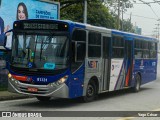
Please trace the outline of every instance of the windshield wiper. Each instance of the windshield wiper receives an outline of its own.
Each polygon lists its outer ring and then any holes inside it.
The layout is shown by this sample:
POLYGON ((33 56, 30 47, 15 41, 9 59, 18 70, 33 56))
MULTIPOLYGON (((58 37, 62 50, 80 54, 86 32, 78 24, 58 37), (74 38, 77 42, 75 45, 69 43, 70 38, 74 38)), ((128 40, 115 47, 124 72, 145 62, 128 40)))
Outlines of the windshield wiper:
POLYGON ((51 43, 51 39, 54 34, 53 34, 49 36, 48 37, 44 42, 44 39, 42 40, 43 44, 42 43, 43 47, 42 45, 42 51, 44 49, 46 45, 51 43), (47 42, 48 41, 50 42, 47 42), (47 44, 44 44, 45 43, 47 44))
POLYGON ((41 43, 40 55, 40 61, 42 58, 42 47, 44 38, 41 43))
POLYGON ((48 37, 44 42, 44 38, 41 43, 40 56, 40 61, 42 58, 42 52, 46 45, 48 44, 48 46, 51 42, 51 39, 53 35, 53 34, 49 36, 48 37), (46 42, 49 41, 48 43, 46 42), (45 44, 44 45, 44 43, 45 43, 45 44))

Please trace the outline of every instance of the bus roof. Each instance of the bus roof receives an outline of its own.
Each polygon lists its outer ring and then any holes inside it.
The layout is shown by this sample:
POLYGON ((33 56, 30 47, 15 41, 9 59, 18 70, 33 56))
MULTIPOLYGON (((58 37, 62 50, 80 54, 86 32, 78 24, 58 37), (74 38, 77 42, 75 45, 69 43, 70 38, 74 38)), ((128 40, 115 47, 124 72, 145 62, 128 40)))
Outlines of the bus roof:
MULTIPOLYGON (((108 36, 111 36, 113 34, 119 35, 121 36, 133 38, 136 39, 134 38, 140 39, 144 39, 150 41, 157 41, 158 43, 158 39, 154 38, 141 35, 140 35, 133 33, 126 32, 113 29, 109 29, 104 27, 92 26, 94 25, 87 24, 76 22, 74 22, 70 20, 51 20, 47 19, 46 21, 50 21, 63 22, 68 24, 72 27, 75 28, 75 27, 79 28, 83 28, 89 30, 91 30, 99 32, 106 34, 108 34, 108 36)), ((38 21, 42 21, 40 20, 44 21, 44 19, 27 19, 29 20, 38 21)), ((26 20, 20 20, 23 21, 28 21, 26 20)))
POLYGON ((113 29, 112 28, 112 33, 118 35, 126 37, 131 37, 137 39, 142 39, 150 41, 157 41, 158 43, 158 39, 153 37, 151 37, 140 35, 133 33, 126 32, 113 29))
MULTIPOLYGON (((93 30, 93 31, 97 31, 102 33, 111 34, 111 29, 105 28, 105 27, 98 27, 98 26, 94 26, 89 24, 79 23, 79 22, 72 22, 73 23, 75 24, 75 27, 80 27, 80 28, 84 28, 88 30, 93 30)), ((70 21, 71 22, 71 21, 70 21)))
POLYGON ((114 34, 126 37, 128 37, 136 39, 141 39, 150 41, 154 41, 158 42, 158 39, 153 37, 143 36, 145 35, 140 35, 133 33, 126 32, 113 29, 107 29, 109 28, 95 26, 88 24, 81 23, 75 22, 69 21, 73 23, 74 23, 76 27, 78 27, 85 28, 85 29, 97 31, 108 34, 112 34, 110 33, 114 34))

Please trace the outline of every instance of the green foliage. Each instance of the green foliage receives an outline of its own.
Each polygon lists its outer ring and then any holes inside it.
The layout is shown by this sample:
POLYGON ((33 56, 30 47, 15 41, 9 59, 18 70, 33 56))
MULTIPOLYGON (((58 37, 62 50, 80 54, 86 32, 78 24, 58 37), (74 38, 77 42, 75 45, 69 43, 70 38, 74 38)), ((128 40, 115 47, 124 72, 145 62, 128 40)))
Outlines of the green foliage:
MULTIPOLYGON (((108 8, 104 6, 100 0, 87 0, 88 2, 87 20, 87 23, 92 25, 101 26, 109 28, 115 28, 115 23, 116 25, 114 18, 109 12, 108 8)), ((60 18, 63 19, 61 20, 66 19, 78 22, 83 22, 83 16, 84 4, 84 0, 61 0, 60 3, 61 7, 60 18)))
POLYGON ((79 22, 83 22, 83 6, 80 4, 73 4, 75 5, 70 5, 69 7, 62 9, 61 10, 60 18, 63 20, 63 19, 67 20, 65 19, 74 21, 79 22))
POLYGON ((108 8, 107 8, 103 5, 99 3, 100 4, 95 3, 91 3, 93 4, 88 5, 88 23, 96 26, 101 26, 109 28, 115 28, 115 21, 114 17, 110 14, 108 8))
MULTIPOLYGON (((134 33, 135 31, 133 25, 130 21, 130 19, 126 19, 128 20, 123 20, 123 31, 130 32, 134 33)), ((122 20, 121 23, 122 25, 122 20)))
MULTIPOLYGON (((117 14, 117 6, 118 0, 87 0, 88 4, 87 10, 88 8, 87 15, 87 23, 93 25, 98 26, 102 26, 107 28, 116 29, 118 25, 117 22, 118 17, 117 14)), ((83 16, 84 4, 84 0, 54 0, 56 1, 60 1, 60 11, 61 9, 60 15, 60 19, 65 20, 69 20, 77 22, 83 22, 83 16)), ((134 32, 133 27, 133 26, 130 22, 130 20, 123 20, 123 30, 125 31, 134 32)), ((123 0, 123 4, 120 5, 121 10, 123 5, 124 8, 123 8, 125 11, 128 7, 132 7, 130 0, 123 0)), ((122 20, 120 20, 120 23, 122 23, 122 20)), ((121 3, 122 3, 122 0, 121 1, 121 3)))

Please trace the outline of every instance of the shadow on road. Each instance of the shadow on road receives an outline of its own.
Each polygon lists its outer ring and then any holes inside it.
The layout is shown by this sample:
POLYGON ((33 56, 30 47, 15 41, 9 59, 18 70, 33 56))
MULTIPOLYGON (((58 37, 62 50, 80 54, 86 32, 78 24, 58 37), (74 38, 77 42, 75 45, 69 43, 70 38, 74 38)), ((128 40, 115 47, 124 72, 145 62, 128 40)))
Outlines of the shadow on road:
POLYGON ((41 109, 45 109, 49 108, 47 109, 54 108, 54 109, 69 108, 75 106, 80 106, 84 104, 94 104, 103 100, 106 100, 106 103, 108 98, 111 99, 115 98, 116 99, 117 97, 121 97, 131 94, 140 94, 141 92, 145 92, 153 88, 149 88, 145 87, 147 88, 141 88, 141 90, 137 93, 133 93, 130 89, 122 90, 111 92, 100 94, 98 97, 98 99, 90 103, 83 103, 82 99, 81 98, 71 99, 54 99, 54 98, 49 101, 43 102, 37 100, 26 103, 22 103, 15 106, 31 107, 38 108, 41 110, 41 109))
POLYGON ((120 97, 133 94, 134 96, 134 94, 138 94, 145 91, 145 92, 153 88, 144 87, 142 88, 141 88, 139 92, 134 92, 130 89, 119 90, 117 91, 109 92, 100 94, 98 100, 102 100, 106 99, 106 101, 109 97, 110 99, 114 98, 117 99, 115 98, 120 97))

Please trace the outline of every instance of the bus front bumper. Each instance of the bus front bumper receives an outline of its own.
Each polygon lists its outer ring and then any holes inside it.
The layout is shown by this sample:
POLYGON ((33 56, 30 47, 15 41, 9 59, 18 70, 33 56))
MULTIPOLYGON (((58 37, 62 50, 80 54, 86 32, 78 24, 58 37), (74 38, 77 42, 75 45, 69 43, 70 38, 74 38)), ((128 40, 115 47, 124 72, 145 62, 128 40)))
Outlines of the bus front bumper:
POLYGON ((64 83, 62 85, 58 85, 54 84, 51 86, 50 84, 46 85, 39 85, 31 84, 23 83, 17 80, 13 81, 12 82, 9 78, 8 83, 8 91, 17 93, 22 94, 28 95, 39 96, 46 96, 50 97, 63 98, 69 98, 69 90, 68 86, 64 83))

